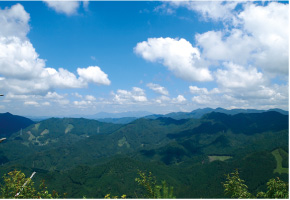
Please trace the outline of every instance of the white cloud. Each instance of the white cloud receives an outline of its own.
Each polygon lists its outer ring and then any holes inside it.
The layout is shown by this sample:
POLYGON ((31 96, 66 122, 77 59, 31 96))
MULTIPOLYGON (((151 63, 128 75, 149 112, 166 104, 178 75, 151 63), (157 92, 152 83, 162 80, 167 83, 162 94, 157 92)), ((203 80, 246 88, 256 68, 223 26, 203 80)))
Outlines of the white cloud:
POLYGON ((39 57, 32 44, 26 37, 30 27, 28 23, 30 18, 29 14, 24 9, 22 5, 16 4, 10 8, 0 9, 0 23, 1 27, 0 34, 0 72, 1 76, 0 81, 0 88, 4 93, 25 94, 33 94, 44 95, 57 88, 80 88, 87 87, 89 83, 109 85, 110 81, 107 76, 99 67, 95 66, 96 67, 91 66, 87 68, 79 68, 77 69, 79 77, 65 69, 61 68, 57 70, 53 68, 49 68, 45 66, 45 61, 39 57))
POLYGON ((209 94, 216 94, 220 93, 220 90, 218 88, 214 88, 210 91, 209 92, 207 88, 200 88, 196 86, 189 86, 189 89, 192 94, 206 94, 204 95, 209 94))
POLYGON ((214 101, 211 97, 212 96, 206 95, 201 95, 199 96, 194 96, 192 99, 192 101, 198 104, 207 105, 213 105, 214 101))
POLYGON ((264 84, 266 80, 264 78, 262 73, 258 72, 256 68, 249 67, 248 69, 242 66, 231 63, 224 63, 226 69, 218 69, 216 73, 217 83, 223 87, 228 88, 236 89, 241 88, 245 88, 250 89, 258 85, 264 84))
MULTIPOLYGON (((72 15, 77 14, 77 11, 80 5, 80 2, 76 1, 62 1, 56 0, 52 1, 48 0, 44 0, 44 1, 48 7, 52 8, 54 10, 58 13, 60 13, 65 14, 69 16, 72 15)), ((86 3, 87 5, 87 2, 86 3)))
POLYGON ((26 101, 25 100, 24 105, 31 105, 35 106, 39 105, 37 102, 33 101, 26 101))
POLYGON ((229 36, 226 37, 227 32, 217 31, 209 31, 205 33, 201 34, 196 34, 195 39, 196 37, 197 44, 201 47, 202 51, 202 56, 207 59, 215 61, 215 60, 220 61, 231 61, 240 64, 246 64, 250 58, 252 52, 256 45, 256 41, 251 37, 246 34, 241 30, 237 29, 232 29, 229 36))
POLYGON ((82 81, 83 79, 86 82, 91 82, 96 84, 109 85, 110 85, 111 82, 110 81, 108 78, 108 75, 103 72, 98 66, 90 66, 87 68, 78 68, 77 71, 82 81))
POLYGON ((154 91, 155 92, 162 95, 169 95, 169 93, 166 88, 163 87, 157 84, 152 83, 148 83, 147 86, 148 87, 154 91))
POLYGON ((158 97, 155 101, 158 103, 162 103, 166 102, 170 103, 169 102, 171 99, 167 96, 161 95, 163 96, 158 97))
POLYGON ((270 2, 266 4, 262 4, 251 2, 201 1, 174 1, 170 2, 164 2, 157 8, 171 11, 183 7, 198 13, 206 20, 220 21, 224 23, 226 29, 219 31, 210 31, 196 35, 197 44, 201 49, 201 58, 210 61, 214 64, 214 61, 233 62, 241 65, 245 65, 250 63, 263 70, 269 76, 273 77, 278 74, 288 75, 289 67, 289 4, 274 2, 270 2), (239 9, 236 8, 239 3, 239 9))
POLYGON ((172 9, 176 9, 179 7, 184 7, 190 10, 195 11, 202 15, 203 19, 212 19, 216 21, 221 20, 228 20, 233 18, 233 11, 237 5, 239 3, 238 2, 208 1, 170 1, 172 2, 168 2, 164 5, 168 5, 163 7, 171 12, 172 13, 173 13, 172 9))
POLYGON ((271 85, 271 82, 265 78, 261 72, 258 72, 256 68, 250 67, 247 68, 242 66, 231 63, 224 63, 224 69, 218 69, 215 75, 219 87, 209 91, 205 88, 201 88, 194 86, 190 86, 190 92, 198 96, 191 97, 193 102, 199 105, 210 105, 213 107, 226 107, 231 106, 243 108, 255 108, 266 109, 278 107, 286 109, 288 108, 288 85, 279 85, 277 84, 271 85))
MULTIPOLYGON (((39 76, 42 72, 45 65, 45 61, 38 58, 38 55, 32 45, 28 40, 22 40, 18 37, 10 36, 5 37, 1 36, 0 39, 0 74, 8 78, 15 78, 23 80, 26 80, 30 78, 34 78, 39 76)), ((0 23, 2 21, 0 17, 0 23)))
POLYGON ((22 39, 26 38, 26 36, 30 29, 28 23, 30 19, 30 15, 26 12, 21 4, 18 4, 11 6, 11 8, 5 8, 4 10, 0 9, 0 28, 1 26, 0 33, 0 37, 3 36, 11 36, 18 37, 22 39))
POLYGON ((62 99, 65 97, 62 95, 60 95, 55 92, 48 92, 45 96, 44 98, 53 99, 62 99))
POLYGON ((52 68, 44 68, 44 72, 42 74, 41 78, 45 79, 50 83, 51 87, 56 88, 79 88, 86 87, 88 83, 87 81, 83 81, 83 79, 79 78, 78 78, 72 73, 65 69, 61 68, 58 69, 58 71, 52 68))
POLYGON ((200 88, 196 86, 189 86, 190 92, 193 94, 208 94, 208 92, 207 88, 200 88))
POLYGON ((277 73, 288 74, 289 68, 289 4, 286 4, 274 2, 270 2, 267 6, 258 6, 254 4, 246 4, 244 11, 239 14, 240 23, 243 27, 244 31, 253 37, 255 41, 257 41, 258 45, 255 50, 258 52, 253 53, 253 57, 255 64, 263 69, 272 73, 277 73))
POLYGON ((74 101, 73 104, 77 106, 83 106, 81 107, 86 106, 87 106, 91 104, 91 102, 90 101, 86 101, 82 100, 83 101, 74 101))
POLYGON ((198 49, 193 47, 189 42, 184 39, 180 39, 164 38, 150 38, 146 41, 138 43, 134 49, 135 53, 142 56, 146 60, 153 62, 159 62, 169 69, 168 70, 172 71, 174 75, 185 80, 194 81, 211 81, 212 77, 210 72, 207 67, 200 58, 200 53, 198 49))
POLYGON ((243 65, 251 63, 266 72, 269 74, 281 74, 288 75, 289 61, 289 5, 274 2, 270 2, 267 6, 262 6, 250 3, 244 5, 244 10, 235 15, 235 23, 229 24, 235 28, 229 30, 219 31, 211 31, 201 34, 196 34, 197 45, 202 48, 202 57, 214 61, 221 61, 234 62, 243 65))
POLYGON ((183 103, 187 101, 185 97, 182 95, 178 95, 177 97, 172 99, 172 102, 175 103, 183 103))
POLYGON ((96 99, 94 96, 90 95, 86 95, 85 98, 86 100, 91 101, 95 101, 96 99))
POLYGON ((116 95, 113 91, 112 95, 115 97, 113 97, 113 101, 119 104, 127 104, 147 102, 148 101, 144 91, 143 89, 137 87, 133 87, 131 91, 123 90, 118 89, 116 95))

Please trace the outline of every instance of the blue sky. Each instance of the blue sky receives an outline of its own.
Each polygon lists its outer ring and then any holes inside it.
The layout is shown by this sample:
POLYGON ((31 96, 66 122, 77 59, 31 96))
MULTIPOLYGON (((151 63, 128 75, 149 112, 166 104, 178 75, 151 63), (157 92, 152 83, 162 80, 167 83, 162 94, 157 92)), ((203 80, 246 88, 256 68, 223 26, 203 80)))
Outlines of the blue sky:
POLYGON ((68 2, 48 1, 40 2, 13 1, 0 3, 0 92, 6 95, 0 99, 0 112, 9 112, 22 115, 51 116, 68 116, 74 114, 91 114, 103 112, 147 111, 155 113, 165 113, 183 111, 191 111, 198 108, 209 107, 270 109, 279 107, 288 111, 289 35, 289 5, 284 2, 201 2, 197 1, 153 2, 98 2, 68 2))

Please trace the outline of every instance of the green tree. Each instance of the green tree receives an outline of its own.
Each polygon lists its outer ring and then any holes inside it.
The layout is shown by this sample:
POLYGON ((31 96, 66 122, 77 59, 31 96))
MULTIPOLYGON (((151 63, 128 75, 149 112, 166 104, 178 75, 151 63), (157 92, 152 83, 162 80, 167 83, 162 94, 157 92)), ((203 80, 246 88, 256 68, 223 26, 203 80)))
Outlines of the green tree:
POLYGON ((157 185, 156 177, 154 177, 150 171, 148 175, 144 172, 140 171, 138 173, 140 177, 141 178, 136 178, 135 181, 138 182, 139 185, 143 186, 146 190, 146 198, 155 199, 160 199, 164 198, 167 199, 172 198, 176 198, 173 194, 173 188, 172 186, 168 187, 166 181, 162 181, 162 183, 161 185, 157 185))
POLYGON ((289 199, 288 183, 285 182, 281 180, 277 177, 276 179, 270 179, 267 183, 267 191, 265 192, 258 192, 256 196, 248 192, 248 186, 244 184, 244 180, 240 179, 238 170, 235 170, 235 172, 226 175, 227 180, 223 185, 225 189, 225 194, 230 196, 232 198, 244 198, 242 199, 251 198, 282 198, 289 199))
POLYGON ((266 193, 262 192, 259 192, 257 195, 257 197, 266 198, 283 198, 287 199, 289 198, 288 183, 285 182, 279 179, 279 177, 275 178, 277 179, 271 179, 267 184, 267 191, 266 193))
POLYGON ((39 198, 43 198, 48 199, 61 197, 54 190, 52 194, 51 195, 48 191, 44 181, 39 185, 39 190, 38 190, 34 187, 34 183, 30 178, 26 178, 24 173, 23 172, 14 170, 15 171, 9 172, 6 176, 6 174, 3 176, 4 182, 0 189, 1 193, 0 197, 3 198, 13 198, 13 199, 17 198, 34 199, 39 198))
POLYGON ((223 185, 225 188, 225 194, 231 196, 231 198, 244 198, 242 199, 249 198, 253 198, 253 195, 248 192, 248 188, 247 185, 244 184, 245 181, 241 179, 240 179, 238 170, 236 169, 233 173, 225 175, 227 176, 227 180, 223 185))

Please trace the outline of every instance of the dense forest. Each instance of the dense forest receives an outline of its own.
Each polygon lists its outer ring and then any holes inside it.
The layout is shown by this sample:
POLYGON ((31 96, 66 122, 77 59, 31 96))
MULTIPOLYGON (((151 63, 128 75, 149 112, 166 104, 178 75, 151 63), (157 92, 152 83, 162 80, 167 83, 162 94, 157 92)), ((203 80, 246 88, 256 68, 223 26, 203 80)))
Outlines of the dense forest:
POLYGON ((226 180, 226 175, 237 169, 241 179, 246 181, 249 193, 256 194, 267 189, 267 181, 277 177, 288 183, 288 141, 289 133, 288 115, 280 111, 275 110, 259 112, 254 110, 241 110, 230 113, 220 112, 216 110, 198 110, 199 114, 177 113, 165 116, 149 116, 135 119, 129 118, 131 122, 125 123, 126 120, 110 120, 115 123, 102 122, 97 120, 80 118, 52 118, 28 125, 7 136, 7 140, 0 144, 0 158, 1 166, 0 173, 4 175, 14 170, 22 170, 27 176, 36 171, 33 181, 39 185, 44 178, 49 192, 56 191, 60 194, 66 193, 68 198, 103 198, 107 195, 120 196, 126 193, 126 198, 135 198, 146 197, 146 192, 136 181, 141 172, 152 173, 160 186, 164 180, 171 187, 175 198, 226 198, 223 184, 226 180))

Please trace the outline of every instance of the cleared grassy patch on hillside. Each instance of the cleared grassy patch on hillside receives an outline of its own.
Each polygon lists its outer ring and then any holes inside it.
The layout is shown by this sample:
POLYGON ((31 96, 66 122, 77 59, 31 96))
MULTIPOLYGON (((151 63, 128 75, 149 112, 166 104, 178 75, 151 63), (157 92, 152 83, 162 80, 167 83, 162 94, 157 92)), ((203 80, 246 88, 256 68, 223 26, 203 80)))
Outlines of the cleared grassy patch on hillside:
MULTIPOLYGON (((271 152, 274 157, 275 157, 277 164, 277 166, 275 170, 274 168, 274 173, 280 173, 278 174, 287 173, 288 175, 288 170, 289 172, 288 168, 283 168, 282 166, 282 162, 283 160, 281 155, 280 154, 279 149, 277 149, 271 152)), ((281 149, 280 149, 280 151, 285 151, 281 149)))
POLYGON ((68 124, 68 125, 65 130, 65 134, 69 133, 74 127, 72 124, 68 124))
POLYGON ((228 160, 229 159, 233 157, 231 156, 208 156, 209 160, 209 162, 212 162, 217 160, 222 161, 228 160))

